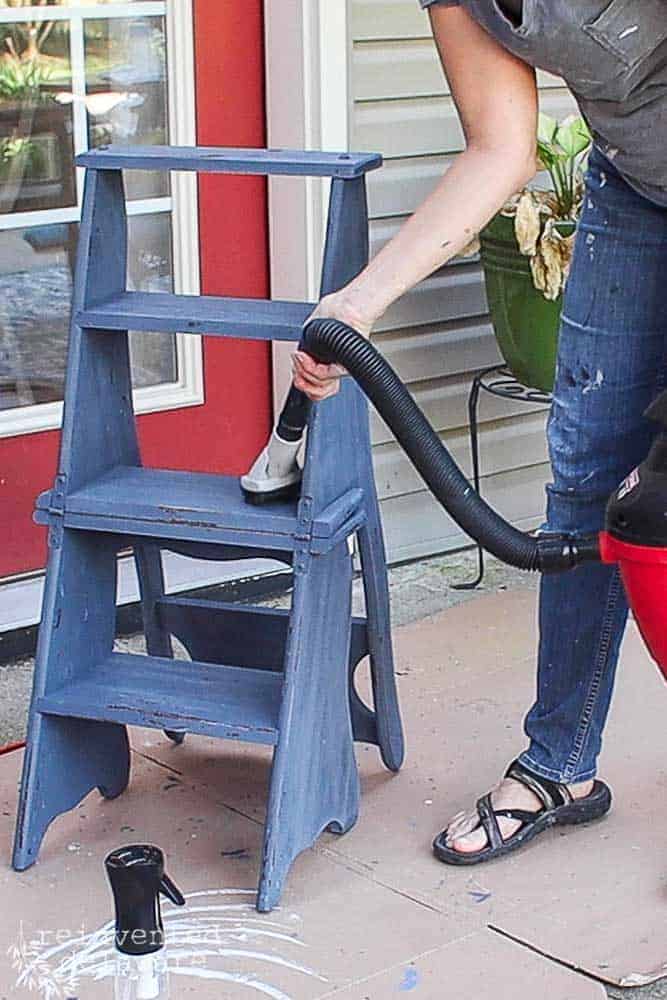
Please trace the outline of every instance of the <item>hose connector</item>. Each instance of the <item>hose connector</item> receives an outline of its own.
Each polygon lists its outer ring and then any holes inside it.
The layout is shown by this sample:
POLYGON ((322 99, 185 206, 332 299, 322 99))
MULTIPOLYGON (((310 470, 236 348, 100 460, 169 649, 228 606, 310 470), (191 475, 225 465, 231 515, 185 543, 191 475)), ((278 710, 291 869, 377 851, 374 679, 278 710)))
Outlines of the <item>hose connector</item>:
POLYGON ((597 533, 581 536, 566 533, 541 535, 537 537, 537 569, 543 573, 556 573, 575 568, 583 563, 600 561, 599 537, 597 533))

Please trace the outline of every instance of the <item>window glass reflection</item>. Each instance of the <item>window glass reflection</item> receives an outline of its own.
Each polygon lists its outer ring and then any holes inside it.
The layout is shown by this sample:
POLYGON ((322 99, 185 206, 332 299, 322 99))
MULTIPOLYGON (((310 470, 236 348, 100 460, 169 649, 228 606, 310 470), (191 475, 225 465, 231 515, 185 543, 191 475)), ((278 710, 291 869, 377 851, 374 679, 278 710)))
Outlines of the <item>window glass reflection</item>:
POLYGON ((76 205, 73 161, 71 75, 69 48, 69 21, 21 22, 0 25, 0 213, 31 211, 76 205))
MULTIPOLYGON (((166 45, 164 17, 146 17, 85 20, 85 35, 88 129, 90 147, 113 143, 123 145, 161 145, 168 142, 167 130, 166 45)), ((169 180, 167 172, 127 172, 125 179, 128 198, 145 198, 169 194, 169 180)))
MULTIPOLYGON (((74 263, 78 233, 75 151, 107 143, 126 144, 168 144, 166 41, 164 16, 133 14, 134 0, 124 0, 125 11, 118 11, 118 0, 33 0, 0 0, 1 9, 15 8, 15 21, 0 23, 0 410, 62 400, 74 263), (32 213, 17 229, 17 215, 32 213)), ((135 290, 166 291, 172 290, 171 217, 167 211, 129 217, 128 287, 135 290)), ((134 386, 148 386, 174 382, 179 378, 175 338, 164 335, 129 335, 134 386)), ((129 200, 169 196, 169 174, 157 172, 125 172, 126 192, 129 200)))
MULTIPOLYGON (((8 230, 0 235, 0 410, 60 400, 63 392, 73 273, 78 227, 76 223, 58 223, 8 230)), ((170 215, 165 213, 131 218, 129 224, 128 287, 135 290, 170 291, 172 286, 170 215)), ((174 336, 160 334, 130 334, 133 383, 136 387, 176 381, 178 372, 174 336)))
MULTIPOLYGON (((173 289, 170 224, 170 214, 161 214, 132 216, 129 221, 128 290, 170 293, 173 289)), ((136 387, 176 381, 177 376, 177 362, 174 336, 155 333, 130 333, 130 342, 133 382, 136 387)))
POLYGON ((74 223, 31 227, 3 232, 0 238, 0 409, 5 409, 54 401, 62 398, 65 361, 65 350, 70 311, 71 277, 78 226, 74 223))

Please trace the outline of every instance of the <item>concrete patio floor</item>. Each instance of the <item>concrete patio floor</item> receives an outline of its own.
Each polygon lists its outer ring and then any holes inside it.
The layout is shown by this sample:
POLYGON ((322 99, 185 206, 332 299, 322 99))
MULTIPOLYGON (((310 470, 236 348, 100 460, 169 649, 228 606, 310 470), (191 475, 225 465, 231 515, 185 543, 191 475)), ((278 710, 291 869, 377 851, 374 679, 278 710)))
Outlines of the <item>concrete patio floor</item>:
MULTIPOLYGON (((477 569, 477 556, 475 551, 469 549, 391 567, 389 573, 393 625, 398 626, 410 623, 486 593, 493 593, 512 587, 536 587, 536 578, 507 566, 492 558, 488 558, 485 578, 479 589, 472 591, 454 589, 454 585, 475 579, 477 569)), ((27 658, 6 663, 0 661, 0 746, 6 743, 23 739, 32 679, 33 659, 27 658)), ((354 605, 357 612, 363 608, 362 586, 359 579, 354 582, 354 605)), ((142 649, 142 637, 121 640, 122 649, 135 651, 142 649)), ((259 603, 269 606, 289 606, 289 595, 283 595, 274 599, 266 599, 259 603)))
POLYGON ((667 753, 665 688, 632 625, 628 632, 600 771, 615 791, 615 809, 602 824, 547 833, 523 852, 499 862, 469 869, 444 867, 431 856, 430 841, 449 816, 495 782, 503 765, 521 748, 520 724, 534 687, 535 589, 492 571, 487 592, 442 610, 442 587, 428 585, 417 619, 407 610, 395 632, 398 675, 408 743, 408 759, 400 775, 387 774, 374 747, 357 747, 363 790, 358 825, 343 838, 326 834, 294 864, 280 909, 261 917, 253 909, 269 761, 266 749, 194 737, 175 748, 158 731, 133 730, 133 777, 127 793, 111 803, 92 795, 49 829, 38 864, 20 875, 8 869, 22 751, 0 756, 0 999, 44 994, 49 981, 58 984, 58 996, 89 1000, 112 996, 110 980, 102 978, 111 929, 98 933, 110 917, 110 901, 101 866, 105 853, 122 843, 150 841, 165 849, 170 874, 189 899, 185 911, 164 905, 167 930, 182 944, 173 960, 172 996, 203 998, 268 996, 284 1000, 383 1000, 406 993, 429 1000, 484 1000, 492 998, 574 1000, 622 996, 645 1000, 667 996, 663 983, 627 989, 667 973, 667 946, 663 941, 667 903, 667 753))

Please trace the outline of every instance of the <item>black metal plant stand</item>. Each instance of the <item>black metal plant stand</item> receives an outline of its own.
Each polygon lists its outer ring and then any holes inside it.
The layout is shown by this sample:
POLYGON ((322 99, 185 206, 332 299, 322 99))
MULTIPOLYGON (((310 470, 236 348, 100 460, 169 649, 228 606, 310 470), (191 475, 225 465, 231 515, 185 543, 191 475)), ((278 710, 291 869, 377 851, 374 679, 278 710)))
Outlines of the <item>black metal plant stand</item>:
MULTIPOLYGON (((535 388, 530 388, 519 382, 511 372, 503 365, 495 365, 479 372, 472 381, 468 401, 469 428, 473 473, 473 482, 476 492, 480 492, 479 445, 478 426, 478 411, 480 392, 483 391, 498 397, 530 403, 551 404, 551 394, 535 388)), ((478 544, 478 573, 474 580, 465 583, 453 585, 453 589, 466 590, 474 589, 482 582, 484 575, 484 549, 478 544)))

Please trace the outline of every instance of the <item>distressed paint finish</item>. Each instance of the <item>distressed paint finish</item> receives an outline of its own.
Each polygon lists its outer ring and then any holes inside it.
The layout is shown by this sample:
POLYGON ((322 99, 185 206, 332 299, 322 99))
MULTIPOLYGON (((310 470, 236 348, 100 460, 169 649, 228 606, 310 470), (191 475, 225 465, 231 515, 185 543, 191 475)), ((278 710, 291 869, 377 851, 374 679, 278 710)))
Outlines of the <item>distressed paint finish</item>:
POLYGON ((126 146, 97 146, 94 151, 77 156, 77 163, 82 166, 90 166, 97 170, 115 170, 125 168, 148 170, 182 170, 206 173, 237 173, 247 175, 300 175, 351 178, 363 176, 367 171, 381 166, 382 159, 379 154, 362 153, 356 154, 276 149, 264 150, 254 148, 238 149, 224 147, 126 146))
POLYGON ((108 330, 126 330, 131 321, 133 330, 215 335, 248 339, 299 341, 302 324, 315 306, 310 303, 253 300, 216 296, 176 296, 164 293, 131 292, 125 292, 90 307, 75 318, 80 325, 108 330))
POLYGON ((338 155, 230 150, 173 151, 136 148, 85 154, 87 173, 72 315, 64 423, 59 468, 54 487, 38 498, 35 519, 49 528, 49 560, 13 862, 20 871, 34 862, 48 824, 96 787, 109 798, 122 792, 129 778, 128 724, 161 728, 179 740, 186 731, 272 745, 274 752, 257 907, 264 912, 277 904, 290 863, 327 828, 342 834, 354 824, 359 808, 359 785, 353 739, 376 743, 388 768, 397 770, 403 758, 403 738, 394 680, 385 559, 372 471, 367 405, 356 385, 347 378, 338 397, 312 408, 301 498, 260 508, 246 504, 236 478, 142 467, 132 406, 127 329, 205 331, 260 339, 297 338, 309 304, 126 293, 125 284, 126 223, 121 167, 126 166, 203 169, 215 161, 216 169, 303 174, 326 172, 333 177, 321 293, 340 287, 364 266, 368 253, 365 171, 378 162, 372 155, 343 157, 345 176, 340 176, 338 155), (269 610, 165 596, 161 548, 197 557, 224 560, 268 554, 294 567, 294 595, 290 611, 269 610), (117 553, 130 544, 134 548, 149 656, 113 653, 117 553), (351 616, 352 560, 347 540, 358 533, 368 618, 351 616), (364 705, 353 684, 356 666, 369 653, 375 708, 364 705), (193 660, 173 660, 171 635, 182 640, 193 660))
MULTIPOLYGON (((340 393, 315 407, 309 423, 307 461, 304 473, 303 496, 312 492, 315 511, 352 485, 363 489, 366 521, 358 532, 358 537, 368 620, 368 643, 371 661, 371 673, 380 748, 384 763, 392 770, 398 770, 403 762, 404 748, 396 690, 390 628, 389 599, 384 542, 372 464, 368 408, 362 393, 351 378, 342 379, 340 393), (342 445, 344 450, 338 463, 330 460, 342 445)), ((341 287, 362 270, 368 259, 368 212, 365 176, 353 181, 332 180, 320 295, 324 295, 341 287)))
MULTIPOLYGON (((193 660, 216 663, 225 657, 236 665, 261 670, 282 671, 284 661, 291 614, 288 610, 245 606, 228 603, 174 596, 158 599, 154 606, 158 619, 167 637, 172 634, 182 643, 193 660)), ((352 621, 349 660, 350 683, 349 688, 351 718, 354 739, 379 745, 375 715, 360 698, 354 685, 354 674, 358 665, 369 654, 366 618, 354 617, 352 621)))

